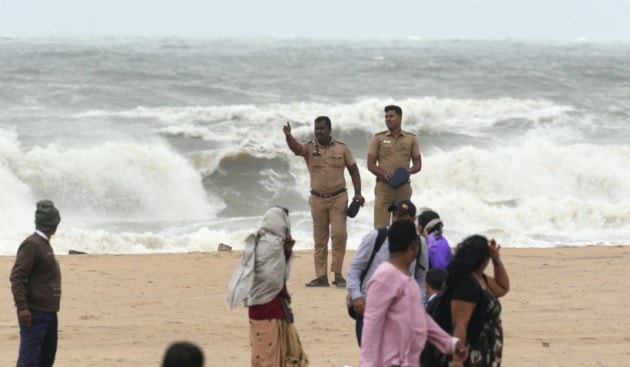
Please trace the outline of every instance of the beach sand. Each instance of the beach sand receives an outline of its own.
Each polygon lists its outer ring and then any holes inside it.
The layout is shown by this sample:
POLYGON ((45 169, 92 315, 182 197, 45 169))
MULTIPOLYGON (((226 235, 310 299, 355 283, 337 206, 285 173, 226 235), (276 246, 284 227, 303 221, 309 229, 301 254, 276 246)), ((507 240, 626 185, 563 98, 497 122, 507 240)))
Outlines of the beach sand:
MULTIPOLYGON (((249 366, 249 352, 247 311, 243 306, 230 311, 225 299, 227 283, 240 258, 241 252, 131 255, 58 255, 63 277, 63 297, 59 315, 60 329, 57 367, 111 366, 159 366, 166 347, 174 340, 190 340, 200 345, 206 355, 206 366, 249 366)), ((521 249, 502 248, 502 256, 511 280, 511 291, 501 299, 505 341, 503 366, 515 367, 548 366, 630 366, 630 283, 625 272, 630 266, 630 247, 591 246, 579 248, 521 249)), ((359 366, 359 352, 354 336, 354 322, 347 315, 344 306, 345 290, 334 288, 305 288, 304 284, 314 276, 312 252, 297 252, 288 288, 292 296, 297 329, 312 366, 359 366)), ((2 303, 0 315, 0 366, 14 366, 17 358, 19 331, 8 278, 15 257, 0 257, 0 288, 2 303)), ((348 252, 346 266, 354 253, 348 252)))

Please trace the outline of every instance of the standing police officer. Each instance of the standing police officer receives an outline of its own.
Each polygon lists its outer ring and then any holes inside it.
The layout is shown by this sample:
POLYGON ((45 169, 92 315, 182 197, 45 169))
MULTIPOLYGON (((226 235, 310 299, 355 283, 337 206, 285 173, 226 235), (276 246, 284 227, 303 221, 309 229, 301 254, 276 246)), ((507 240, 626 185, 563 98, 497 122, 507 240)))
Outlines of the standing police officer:
POLYGON ((398 167, 406 170, 409 175, 419 172, 422 166, 421 156, 418 142, 414 134, 401 130, 402 110, 399 106, 391 105, 385 107, 385 119, 388 130, 383 131, 375 134, 369 146, 367 158, 368 170, 374 174, 377 178, 375 190, 374 217, 374 228, 381 228, 389 225, 390 218, 388 208, 395 202, 402 200, 410 200, 412 193, 412 189, 409 181, 396 188, 390 186, 389 180, 394 176, 394 172, 398 167), (413 162, 411 168, 409 162, 413 162))
POLYGON ((302 144, 297 142, 291 134, 291 127, 289 121, 283 128, 288 146, 295 155, 302 156, 305 160, 309 171, 311 187, 309 201, 313 223, 314 255, 316 278, 305 285, 309 287, 325 287, 329 286, 327 274, 328 242, 330 237, 332 244, 332 257, 331 270, 335 275, 335 279, 332 283, 338 287, 345 288, 346 282, 342 275, 342 267, 346 249, 347 233, 346 223, 347 219, 346 211, 348 204, 348 197, 343 169, 347 169, 351 177, 355 193, 353 198, 362 206, 365 200, 361 194, 361 185, 360 174, 355 159, 348 146, 344 142, 331 138, 331 119, 326 116, 319 116, 314 121, 315 140, 302 144))

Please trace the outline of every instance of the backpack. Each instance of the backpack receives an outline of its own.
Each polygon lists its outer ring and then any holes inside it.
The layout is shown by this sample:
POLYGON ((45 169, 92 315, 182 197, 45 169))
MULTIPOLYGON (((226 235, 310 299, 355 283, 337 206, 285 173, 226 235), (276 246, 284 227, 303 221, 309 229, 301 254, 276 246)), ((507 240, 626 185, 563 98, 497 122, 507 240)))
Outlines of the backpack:
POLYGON ((447 239, 444 236, 433 233, 428 235, 427 240, 427 244, 429 264, 429 268, 438 268, 446 271, 448 264, 452 258, 452 251, 449 244, 447 239))
MULTIPOLYGON (((451 326, 450 307, 451 293, 449 288, 446 288, 438 293, 426 309, 427 314, 434 319, 435 322, 444 330, 450 333, 449 330, 453 327, 451 326)), ((432 344, 430 344, 427 340, 420 357, 420 365, 423 367, 439 367, 441 354, 432 344)))
MULTIPOLYGON (((360 279, 360 287, 362 287, 363 282, 372 263, 376 254, 380 249, 382 245, 387 237, 388 231, 388 227, 383 227, 378 229, 378 234, 373 247, 369 260, 365 269, 361 272, 360 279)), ((352 303, 352 298, 348 292, 346 299, 346 304, 349 316, 355 320, 357 316, 352 303)))

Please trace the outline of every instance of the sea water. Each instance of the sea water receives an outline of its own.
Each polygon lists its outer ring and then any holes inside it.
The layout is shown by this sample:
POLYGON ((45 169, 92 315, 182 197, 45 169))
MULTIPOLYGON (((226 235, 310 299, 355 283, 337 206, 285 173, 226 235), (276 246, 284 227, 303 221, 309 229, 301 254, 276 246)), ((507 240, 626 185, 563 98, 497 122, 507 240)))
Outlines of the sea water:
MULTIPOLYGON (((561 245, 629 244, 630 236, 630 42, 531 42, 511 40, 334 39, 56 38, 20 38, 0 37, 0 254, 14 254, 21 240, 32 231, 35 201, 48 197, 60 208, 62 220, 53 244, 62 253, 70 249, 94 253, 132 253, 214 251, 221 242, 241 249, 244 237, 259 226, 262 214, 273 204, 289 207, 297 249, 312 249, 308 175, 303 158, 295 157, 287 147, 281 127, 289 120, 298 141, 313 139, 313 119, 321 114, 331 116, 334 137, 346 141, 357 159, 366 203, 356 218, 348 220, 348 249, 356 248, 372 227, 375 177, 367 170, 366 157, 371 135, 385 129, 383 106, 395 103, 403 108, 403 129, 416 134, 422 150, 423 170, 412 177, 413 202, 439 212, 445 224, 444 232, 453 245, 469 234, 479 233, 496 238, 504 247, 545 247, 561 245)), ((348 174, 349 196, 355 193, 348 174)))

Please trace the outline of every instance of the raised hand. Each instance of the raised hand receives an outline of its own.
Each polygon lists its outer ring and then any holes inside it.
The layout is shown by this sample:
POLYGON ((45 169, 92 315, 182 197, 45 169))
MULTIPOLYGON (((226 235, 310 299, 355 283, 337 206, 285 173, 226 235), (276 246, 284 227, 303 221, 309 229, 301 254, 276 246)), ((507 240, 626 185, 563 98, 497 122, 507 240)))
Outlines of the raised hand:
POLYGON ((495 260, 500 258, 499 249, 500 251, 501 246, 497 244, 494 238, 491 238, 489 242, 489 247, 490 255, 491 259, 495 260))
POLYGON ((289 120, 288 122, 287 120, 286 125, 283 126, 283 129, 285 136, 291 136, 291 126, 289 120))

